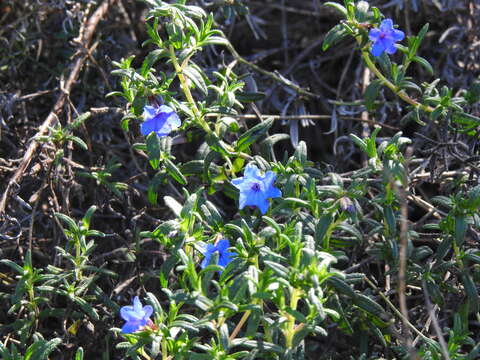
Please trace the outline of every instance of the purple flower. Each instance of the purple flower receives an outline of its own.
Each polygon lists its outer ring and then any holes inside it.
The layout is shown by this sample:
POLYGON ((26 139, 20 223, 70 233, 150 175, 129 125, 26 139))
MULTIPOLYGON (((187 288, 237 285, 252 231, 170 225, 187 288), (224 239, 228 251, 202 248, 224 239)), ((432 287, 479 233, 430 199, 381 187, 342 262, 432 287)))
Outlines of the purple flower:
POLYGON ((271 171, 267 171, 265 175, 261 175, 259 170, 254 164, 248 164, 245 169, 244 173, 244 177, 237 178, 232 180, 233 185, 240 190, 239 207, 241 210, 246 206, 257 206, 262 214, 266 213, 270 205, 270 201, 267 199, 281 197, 282 195, 281 191, 273 185, 277 175, 271 171))
POLYGON ((204 268, 210 264, 212 255, 218 251, 219 255, 218 260, 218 265, 225 268, 228 264, 237 254, 234 252, 229 252, 228 249, 230 246, 228 239, 221 239, 215 244, 217 245, 211 244, 206 244, 201 251, 204 256, 204 258, 201 263, 201 267, 204 268))
POLYGON ((153 313, 153 309, 151 305, 142 306, 142 305, 137 295, 135 297, 133 302, 133 306, 123 306, 120 310, 120 315, 126 322, 121 329, 122 333, 128 334, 136 331, 151 322, 150 317, 153 313))
POLYGON ((158 107, 146 105, 144 109, 143 115, 145 119, 141 126, 141 133, 145 136, 149 135, 151 132, 155 132, 160 138, 167 135, 172 131, 176 129, 181 126, 181 121, 180 119, 173 109, 166 105, 162 105, 158 107))
POLYGON ((386 19, 381 22, 380 28, 374 28, 370 30, 369 35, 369 39, 374 42, 373 46, 371 51, 374 56, 380 56, 384 51, 390 54, 395 53, 397 49, 394 43, 404 39, 404 32, 393 28, 393 23, 391 19, 386 19))
POLYGON ((341 210, 346 211, 347 211, 351 214, 354 214, 356 211, 356 209, 352 201, 347 197, 341 197, 339 201, 341 210))

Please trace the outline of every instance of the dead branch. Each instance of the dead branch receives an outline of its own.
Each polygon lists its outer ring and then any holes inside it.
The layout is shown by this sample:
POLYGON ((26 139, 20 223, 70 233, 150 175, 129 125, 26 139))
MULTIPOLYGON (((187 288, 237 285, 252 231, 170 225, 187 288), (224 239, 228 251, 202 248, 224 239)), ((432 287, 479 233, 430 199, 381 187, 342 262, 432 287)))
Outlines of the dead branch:
POLYGON ((74 84, 78 78, 89 53, 88 48, 92 40, 93 36, 98 24, 107 12, 110 6, 118 0, 105 0, 97 9, 82 28, 79 38, 75 39, 79 45, 78 50, 75 54, 71 72, 66 82, 60 86, 61 91, 52 110, 40 127, 37 133, 33 138, 24 154, 22 161, 9 181, 0 201, 0 215, 4 214, 7 206, 7 202, 11 192, 15 185, 20 183, 26 170, 30 163, 37 149, 39 144, 34 138, 44 135, 47 131, 57 120, 62 111, 64 105, 74 84))

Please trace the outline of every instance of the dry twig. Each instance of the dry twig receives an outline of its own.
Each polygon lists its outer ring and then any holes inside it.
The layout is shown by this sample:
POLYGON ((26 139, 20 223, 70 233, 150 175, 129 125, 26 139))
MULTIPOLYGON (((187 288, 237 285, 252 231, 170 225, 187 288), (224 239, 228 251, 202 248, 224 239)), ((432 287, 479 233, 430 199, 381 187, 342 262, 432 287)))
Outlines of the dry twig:
POLYGON ((79 44, 79 49, 74 56, 74 60, 71 72, 66 82, 60 85, 61 91, 52 110, 40 127, 24 154, 21 162, 13 175, 9 181, 0 201, 0 215, 4 214, 7 206, 8 199, 15 185, 20 183, 26 170, 33 158, 39 144, 34 138, 47 134, 48 128, 55 124, 72 89, 74 84, 78 78, 85 62, 88 57, 89 52, 88 48, 92 40, 93 36, 98 24, 107 12, 110 6, 118 0, 105 0, 97 9, 82 28, 80 35, 76 42, 79 44))

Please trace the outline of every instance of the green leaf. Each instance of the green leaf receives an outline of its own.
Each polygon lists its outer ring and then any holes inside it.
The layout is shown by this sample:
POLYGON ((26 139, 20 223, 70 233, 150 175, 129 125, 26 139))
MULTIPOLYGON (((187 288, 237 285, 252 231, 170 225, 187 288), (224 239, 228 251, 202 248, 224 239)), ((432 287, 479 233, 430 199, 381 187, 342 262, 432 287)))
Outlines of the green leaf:
POLYGON ((205 97, 208 93, 208 89, 205 80, 202 75, 201 71, 198 67, 193 64, 189 64, 191 65, 184 69, 183 68, 183 73, 195 84, 196 88, 200 90, 205 97))
POLYGON ((255 349, 263 352, 264 351, 272 351, 278 354, 283 354, 285 353, 285 349, 278 345, 264 341, 248 340, 250 339, 244 338, 236 338, 238 339, 234 339, 230 342, 232 347, 236 346, 247 347, 245 348, 255 349))
POLYGON ((315 240, 317 244, 323 244, 325 241, 325 236, 326 236, 330 226, 332 224, 333 220, 333 216, 330 214, 324 214, 320 219, 317 224, 315 228, 315 240))
POLYGON ((23 275, 24 273, 24 268, 12 261, 8 259, 2 259, 1 258, 0 263, 4 264, 8 266, 13 270, 17 272, 19 275, 23 275))
POLYGON ((143 114, 143 109, 146 104, 146 99, 143 93, 139 92, 135 95, 135 96, 134 100, 132 104, 135 116, 141 116, 142 112, 143 114))
POLYGON ((434 71, 432 66, 431 65, 425 58, 419 56, 415 56, 412 58, 412 62, 413 61, 420 64, 422 66, 432 75, 434 75, 434 71))
POLYGON ((389 234, 393 236, 395 235, 397 230, 395 217, 394 212, 391 206, 385 206, 383 210, 384 210, 384 215, 388 231, 389 234))
POLYGON ((274 271, 279 277, 283 278, 287 278, 289 273, 288 268, 278 263, 279 262, 265 260, 264 262, 266 266, 274 271))
POLYGON ((146 143, 149 160, 149 162, 152 168, 156 170, 159 166, 161 153, 160 148, 160 142, 159 138, 156 133, 152 132, 147 136, 146 143))
POLYGON ((140 72, 143 77, 146 77, 151 68, 160 58, 169 56, 168 52, 164 49, 157 49, 152 51, 146 56, 146 57, 142 64, 142 66, 140 72))
POLYGON ((47 359, 50 353, 61 343, 62 343, 62 339, 58 338, 55 338, 48 341, 42 340, 35 343, 29 347, 27 351, 24 360, 42 360, 47 359))
POLYGON ((375 109, 375 105, 374 103, 378 95, 380 90, 382 87, 382 81, 378 79, 376 79, 371 82, 366 89, 364 95, 365 101, 365 105, 368 111, 371 111, 375 109))
POLYGON ((366 153, 367 153, 367 143, 356 135, 354 134, 350 134, 350 137, 355 144, 363 151, 366 153))
POLYGON ((274 117, 269 117, 264 121, 256 125, 252 128, 248 130, 238 138, 236 145, 236 150, 241 152, 245 150, 252 144, 257 141, 260 137, 264 135, 272 125, 274 121, 274 117))
POLYGON ((219 36, 209 36, 203 43, 202 41, 202 45, 218 45, 229 46, 229 42, 226 38, 219 36))
POLYGON ((241 102, 245 103, 250 102, 254 102, 262 100, 265 98, 265 93, 261 92, 241 92, 243 93, 236 94, 236 98, 241 102))
POLYGON ((327 284, 331 285, 336 290, 340 293, 345 295, 353 299, 356 295, 355 292, 351 286, 337 276, 331 276, 331 277, 327 279, 327 284))
POLYGON ((198 197, 196 193, 194 193, 189 196, 184 205, 182 208, 180 216, 183 218, 187 218, 191 216, 193 216, 193 212, 197 210, 197 203, 198 197))
POLYGON ((173 162, 168 159, 164 160, 165 167, 169 175, 179 183, 182 185, 186 185, 187 184, 187 180, 180 170, 179 170, 173 162))
POLYGON ((337 3, 333 2, 327 2, 323 5, 328 6, 329 6, 337 10, 346 18, 347 18, 347 9, 343 6, 337 3))
POLYGON ((68 225, 69 229, 74 232, 78 232, 79 230, 79 229, 76 223, 73 219, 68 216, 64 214, 58 213, 54 213, 55 216, 61 220, 67 225, 68 225))
POLYGON ((348 35, 348 33, 343 24, 339 24, 335 26, 334 26, 327 34, 324 39, 322 46, 322 50, 325 51, 330 47, 336 43, 340 41, 348 35))
POLYGON ((75 355, 75 360, 83 360, 84 358, 84 352, 82 347, 79 347, 77 350, 77 351, 75 355))
POLYGON ((464 216, 455 216, 455 241, 458 247, 461 247, 465 239, 465 236, 468 224, 467 225, 466 217, 464 216))
POLYGON ((87 211, 82 219, 83 226, 87 229, 89 229, 90 225, 90 222, 93 215, 97 208, 95 205, 92 205, 87 211))
POLYGON ((383 308, 376 302, 370 298, 362 294, 356 294, 356 297, 354 298, 354 302, 357 306, 370 313, 380 318, 384 318, 386 314, 383 308))
POLYGON ((84 150, 88 150, 88 147, 86 143, 80 138, 76 136, 70 136, 67 138, 84 150))
POLYGON ((469 302, 472 307, 470 310, 472 312, 477 312, 478 310, 480 301, 477 289, 475 284, 472 278, 469 273, 465 270, 461 275, 461 279, 465 289, 469 302))
POLYGON ((304 166, 305 164, 306 166, 307 158, 307 147, 305 142, 304 141, 300 141, 296 148, 294 153, 294 157, 298 162, 304 166))
POLYGON ((168 196, 164 196, 164 201, 167 207, 169 207, 177 217, 181 217, 180 216, 182 209, 182 205, 176 200, 172 197, 168 196))

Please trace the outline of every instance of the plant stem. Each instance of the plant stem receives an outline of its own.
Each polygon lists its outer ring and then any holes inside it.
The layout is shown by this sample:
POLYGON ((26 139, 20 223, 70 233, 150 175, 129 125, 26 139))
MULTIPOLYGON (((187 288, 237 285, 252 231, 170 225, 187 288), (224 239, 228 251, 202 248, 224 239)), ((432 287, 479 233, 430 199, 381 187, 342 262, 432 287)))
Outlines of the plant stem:
POLYGON ((236 337, 243 326, 244 324, 247 320, 251 313, 251 310, 247 310, 243 315, 239 322, 233 331, 229 338, 230 342, 231 341, 236 337))
MULTIPOLYGON (((291 349, 293 345, 293 338, 296 331, 295 326, 295 319, 292 315, 288 314, 287 317, 288 320, 287 325, 287 329, 285 334, 286 342, 286 348, 291 349)), ((300 292, 300 291, 295 288, 293 288, 291 295, 290 303, 290 307, 292 310, 296 310, 299 298, 300 292)))
POLYGON ((371 61, 370 55, 367 50, 362 50, 362 58, 369 69, 381 80, 383 84, 389 88, 399 97, 404 101, 408 103, 414 107, 426 112, 430 113, 434 111, 434 108, 423 104, 413 99, 409 96, 401 89, 395 85, 384 76, 376 66, 372 60, 371 61))
POLYGON ((204 119, 200 112, 192 95, 186 79, 183 73, 184 66, 186 66, 186 61, 183 62, 182 67, 178 62, 178 60, 176 56, 174 47, 171 45, 169 45, 169 52, 172 63, 179 79, 182 90, 191 108, 194 115, 195 120, 207 133, 211 133, 211 130, 208 124, 204 119))
MULTIPOLYGON (((161 346, 162 350, 162 360, 166 360, 168 359, 167 348, 167 343, 165 338, 162 338, 161 346)), ((164 334, 163 336, 165 336, 164 334)))

